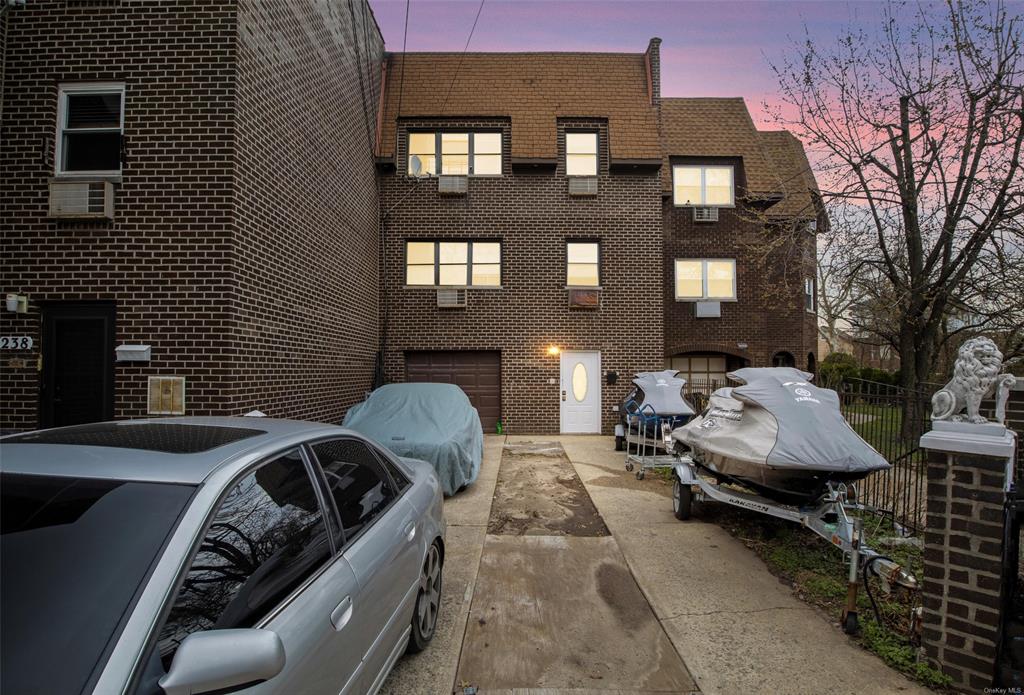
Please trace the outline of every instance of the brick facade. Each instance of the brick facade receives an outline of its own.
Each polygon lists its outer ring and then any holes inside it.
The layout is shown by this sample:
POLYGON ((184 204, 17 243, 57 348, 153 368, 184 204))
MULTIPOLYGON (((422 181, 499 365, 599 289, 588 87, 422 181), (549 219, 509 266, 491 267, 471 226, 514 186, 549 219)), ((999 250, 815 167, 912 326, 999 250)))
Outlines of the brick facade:
MULTIPOLYGON (((393 381, 404 381, 404 353, 415 350, 501 350, 503 421, 512 432, 555 433, 559 427, 559 358, 545 353, 552 344, 564 350, 600 350, 602 373, 615 372, 622 377, 615 386, 601 384, 603 431, 610 432, 618 416, 611 409, 628 391, 629 376, 638 369, 661 369, 664 354, 661 339, 662 290, 659 180, 656 175, 610 174, 604 123, 568 119, 559 123, 559 151, 564 150, 564 127, 591 126, 600 130, 601 158, 597 197, 570 198, 562 164, 542 175, 515 173, 510 163, 508 128, 504 126, 504 176, 497 178, 471 177, 466 197, 440 196, 435 179, 417 180, 405 176, 405 138, 400 136, 396 172, 381 176, 381 205, 387 211, 385 251, 387 306, 386 377, 393 381), (404 287, 404 241, 414 239, 500 239, 503 244, 502 289, 469 289, 466 309, 438 309, 433 289, 404 287), (597 310, 568 308, 565 272, 565 242, 571 238, 601 241, 601 306, 597 310)), ((452 128, 495 127, 494 119, 444 122, 452 128)), ((437 126, 436 120, 405 120, 402 128, 437 126)))
POLYGON ((114 414, 118 417, 144 416, 148 375, 186 376, 188 415, 239 413, 257 407, 271 414, 329 420, 338 418, 370 386, 377 331, 374 282, 377 259, 377 204, 366 128, 372 128, 382 41, 364 2, 350 13, 294 4, 271 12, 254 2, 155 0, 68 3, 61 0, 36 0, 7 12, 0 157, 4 254, 0 289, 29 295, 28 314, 0 313, 0 334, 33 336, 32 352, 3 352, 1 429, 35 428, 39 406, 40 306, 52 302, 103 301, 116 304, 116 343, 151 344, 152 360, 139 366, 116 365, 114 414), (115 184, 114 220, 99 222, 61 222, 47 217, 48 181, 53 175, 58 84, 85 81, 114 81, 125 83, 125 160, 115 184), (338 253, 334 263, 314 262, 325 247, 338 253), (321 128, 324 120, 336 125, 328 138, 321 128), (334 45, 324 52, 309 37, 334 45))

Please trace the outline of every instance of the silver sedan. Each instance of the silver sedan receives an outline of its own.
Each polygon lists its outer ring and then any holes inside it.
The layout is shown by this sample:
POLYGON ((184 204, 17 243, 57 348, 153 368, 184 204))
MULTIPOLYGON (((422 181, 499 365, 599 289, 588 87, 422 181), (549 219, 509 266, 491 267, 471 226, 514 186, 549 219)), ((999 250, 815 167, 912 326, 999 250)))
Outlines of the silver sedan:
POLYGON ((118 693, 138 695, 195 695, 201 693, 374 693, 400 656, 426 647, 435 630, 440 599, 445 526, 440 485, 430 464, 396 457, 350 430, 313 423, 251 418, 180 418, 85 425, 16 435, 0 440, 2 523, 0 542, 0 650, 5 693, 118 693))

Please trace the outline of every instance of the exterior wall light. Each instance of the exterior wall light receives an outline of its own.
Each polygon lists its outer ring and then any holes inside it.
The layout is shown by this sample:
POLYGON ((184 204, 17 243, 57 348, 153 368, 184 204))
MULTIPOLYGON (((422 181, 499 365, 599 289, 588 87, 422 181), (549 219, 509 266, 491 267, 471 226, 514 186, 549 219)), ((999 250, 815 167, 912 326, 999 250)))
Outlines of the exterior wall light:
POLYGON ((547 348, 547 354, 552 356, 556 356, 560 354, 561 350, 557 345, 552 345, 547 348))
POLYGON ((26 313, 28 309, 28 297, 24 295, 20 295, 16 293, 7 293, 5 300, 6 309, 11 312, 22 313, 26 313))

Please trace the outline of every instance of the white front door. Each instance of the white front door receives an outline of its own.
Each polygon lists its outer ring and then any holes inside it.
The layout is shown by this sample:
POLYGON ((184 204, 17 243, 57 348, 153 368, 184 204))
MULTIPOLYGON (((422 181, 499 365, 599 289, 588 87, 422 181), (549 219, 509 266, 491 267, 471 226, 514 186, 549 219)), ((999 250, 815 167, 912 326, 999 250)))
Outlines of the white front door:
POLYGON ((562 352, 560 360, 560 420, 562 433, 601 433, 601 373, 599 352, 562 352))

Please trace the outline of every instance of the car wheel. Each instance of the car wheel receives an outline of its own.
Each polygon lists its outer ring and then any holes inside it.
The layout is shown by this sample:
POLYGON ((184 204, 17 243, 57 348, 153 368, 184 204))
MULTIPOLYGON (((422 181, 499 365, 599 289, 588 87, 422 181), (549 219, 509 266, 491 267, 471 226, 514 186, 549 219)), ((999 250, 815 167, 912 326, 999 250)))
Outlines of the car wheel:
POLYGON ((414 611, 411 634, 407 652, 416 653, 426 648, 433 637, 436 630, 437 621, 440 605, 442 582, 442 564, 439 546, 436 542, 430 545, 420 578, 420 586, 414 611))

